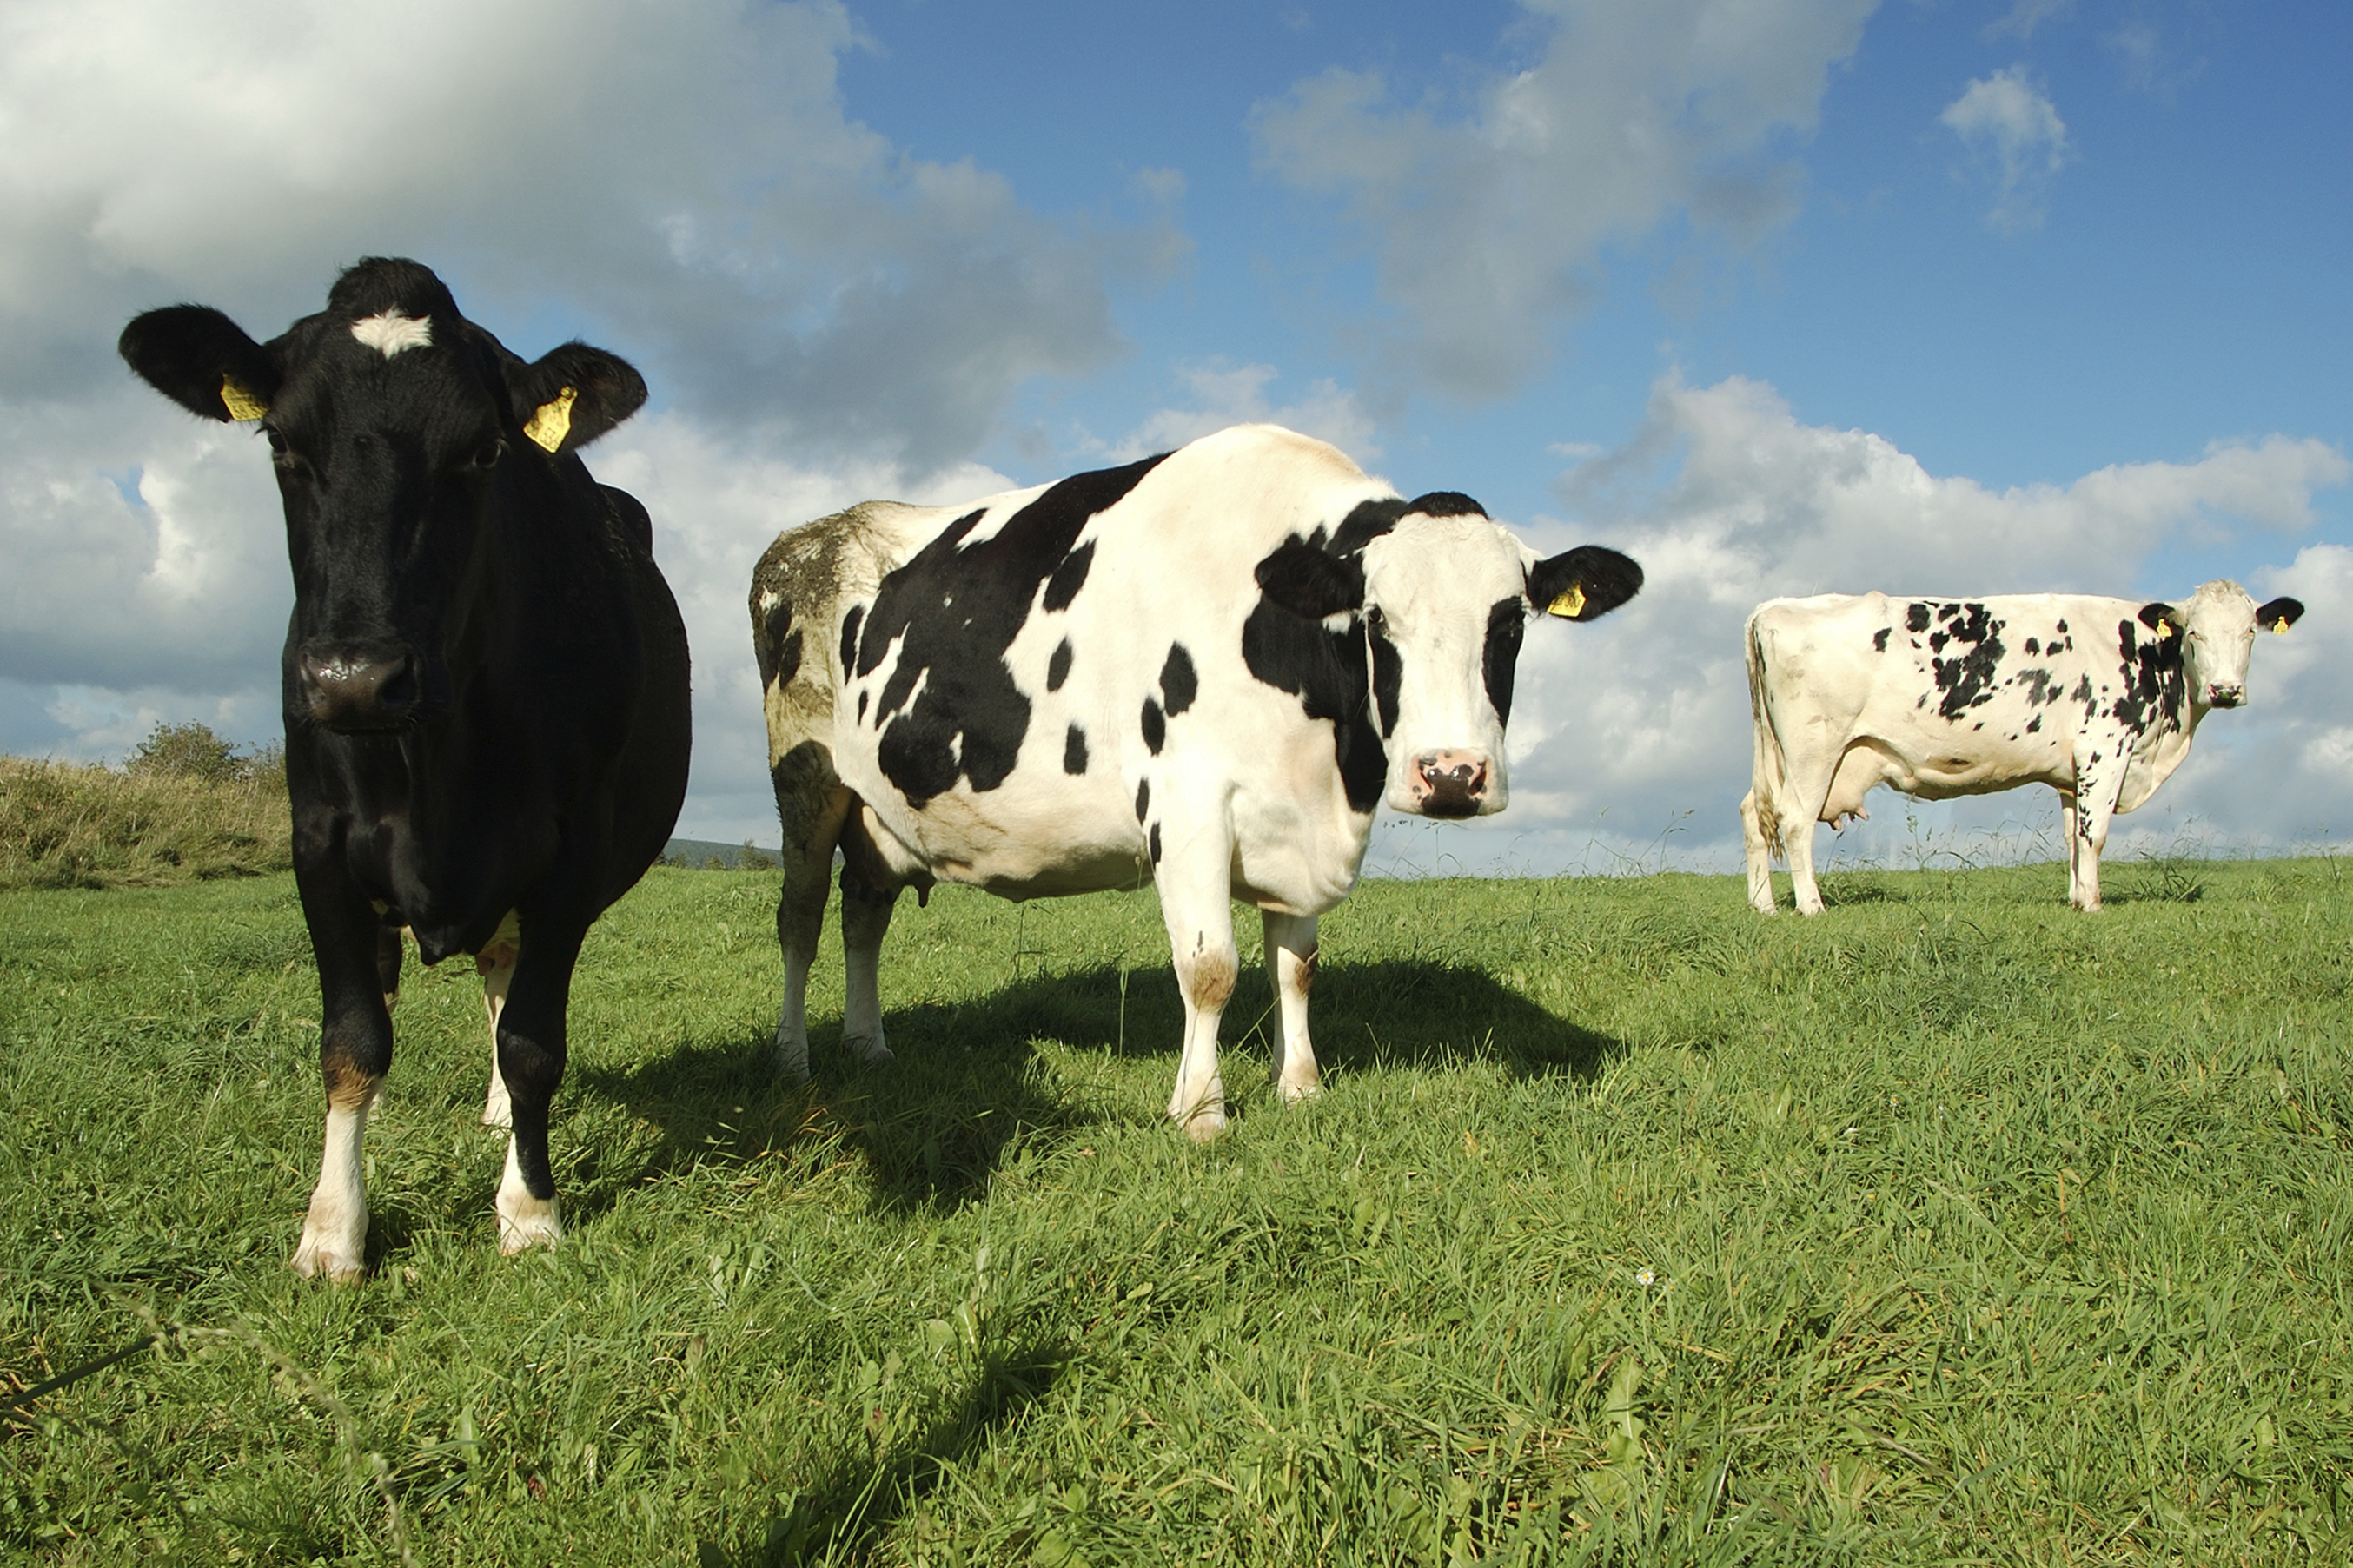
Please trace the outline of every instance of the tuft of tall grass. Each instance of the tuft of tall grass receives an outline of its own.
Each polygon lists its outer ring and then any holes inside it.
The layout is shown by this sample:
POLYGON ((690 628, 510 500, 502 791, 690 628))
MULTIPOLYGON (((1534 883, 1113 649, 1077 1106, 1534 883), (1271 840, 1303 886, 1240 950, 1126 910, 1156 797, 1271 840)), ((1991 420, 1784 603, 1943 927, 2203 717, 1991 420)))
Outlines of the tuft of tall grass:
POLYGON ((153 886, 266 874, 290 868, 290 818, 282 769, 270 759, 216 776, 150 766, 119 772, 102 765, 0 757, 0 889, 153 886))

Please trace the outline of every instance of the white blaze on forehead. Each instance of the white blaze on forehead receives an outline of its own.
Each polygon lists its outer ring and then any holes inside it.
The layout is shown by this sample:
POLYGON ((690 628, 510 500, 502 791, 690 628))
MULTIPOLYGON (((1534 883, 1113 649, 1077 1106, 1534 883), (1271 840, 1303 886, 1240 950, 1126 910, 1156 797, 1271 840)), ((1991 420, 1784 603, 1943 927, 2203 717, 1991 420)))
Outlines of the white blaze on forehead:
POLYGON ((389 359, 408 349, 431 346, 430 318, 409 318, 395 306, 375 316, 355 321, 351 328, 353 338, 365 346, 377 350, 389 359))

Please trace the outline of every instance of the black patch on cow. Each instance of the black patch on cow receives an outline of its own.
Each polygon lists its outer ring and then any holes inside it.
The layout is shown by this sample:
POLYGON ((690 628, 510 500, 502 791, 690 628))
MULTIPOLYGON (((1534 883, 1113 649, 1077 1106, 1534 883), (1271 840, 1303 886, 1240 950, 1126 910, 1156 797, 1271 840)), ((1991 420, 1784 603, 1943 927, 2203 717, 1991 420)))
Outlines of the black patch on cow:
POLYGON ((955 520, 881 584, 858 639, 854 674, 863 677, 879 668, 896 639, 898 656, 877 700, 878 762, 886 778, 918 811, 964 777, 976 793, 999 787, 1014 770, 1031 714, 1030 701, 1017 688, 1004 656, 1037 605, 1041 584, 1076 593, 1085 567, 1071 565, 1078 536, 1094 516, 1124 498, 1162 458, 1156 456, 1124 467, 1073 476, 1050 487, 984 540, 965 543, 986 513, 979 508, 955 520))
POLYGON ((2300 601, 2289 596, 2280 596, 2261 605, 2256 612, 2256 623, 2259 628, 2277 631, 2279 623, 2283 621, 2291 626, 2300 620, 2306 610, 2300 601))
POLYGON ((866 716, 871 694, 862 689, 859 693, 856 714, 856 721, 862 723, 866 716))
POLYGON ((1073 776, 1085 774, 1088 763, 1088 749, 1083 729, 1074 721, 1067 727, 1063 766, 1066 773, 1073 776))
POLYGON ((2051 670, 2045 668, 2036 668, 2021 671, 2015 679, 2016 683, 2023 689, 2025 700, 2030 706, 2056 702, 2061 699, 2062 691, 2051 670))
POLYGON ((2039 654, 2038 639, 2032 637, 2028 637, 2022 645, 2023 652, 2030 656, 2034 656, 2039 654))
POLYGON ((1905 626, 1908 631, 1915 634, 1926 631, 1930 624, 1931 607, 1924 602, 1914 602, 1907 606, 1905 626))
POLYGON ((855 666, 860 627, 864 615, 864 605, 853 605, 845 616, 842 627, 840 647, 840 667, 846 678, 855 666))
POLYGON ((780 599, 764 619, 763 635, 754 641, 763 688, 788 683, 797 672, 802 658, 803 642, 802 632, 792 626, 793 609, 789 599, 780 599))
POLYGON ((2063 618, 2057 621, 2055 628, 2058 633, 2063 636, 2069 632, 2069 626, 2063 618))
POLYGON ((2113 704, 2114 715, 2136 734, 2146 734, 2159 727, 2178 727, 2186 700, 2187 689, 2181 645, 2183 638, 2177 626, 2173 636, 2143 638, 2137 637, 2135 620, 2126 617, 2117 624, 2125 689, 2113 704))
POLYGON ((1885 653, 1893 626, 1881 628, 1873 637, 1873 643, 1875 651, 1885 653))
POLYGON ((1166 741, 1166 721, 1162 709, 1156 700, 1147 695, 1143 703, 1141 720, 1141 732, 1150 752, 1156 757, 1160 752, 1166 741))
POLYGON ((2029 733, 2039 732, 2042 722, 2042 715, 2036 714, 2025 727, 2025 731, 2029 733))
POLYGON ((1306 540, 1294 533, 1254 567, 1254 579, 1267 601, 1301 618, 1313 621, 1359 608, 1364 601, 1365 581, 1360 558, 1356 552, 1335 557, 1324 549, 1323 531, 1320 527, 1306 540))
POLYGON ((1254 679, 1298 697, 1306 717, 1333 721, 1335 752, 1351 809, 1365 814, 1375 809, 1386 785, 1388 760, 1366 710, 1366 631, 1362 618, 1353 618, 1345 631, 1335 633, 1263 599, 1246 619, 1242 637, 1243 658, 1254 679))
POLYGON ((1940 649, 1948 644, 1956 647, 1955 658, 1931 659, 1936 688, 1943 695, 1937 706, 1940 717, 1956 721, 1968 710, 1993 700, 2000 664, 2006 650, 1999 636, 2006 623, 1991 617, 1984 603, 1963 603, 1940 605, 1936 616, 1947 624, 1947 630, 1931 637, 1932 647, 1940 649))
MULTIPOLYGON (((1356 555, 1372 540, 1393 531, 1397 522, 1409 509, 1407 502, 1394 498, 1361 501, 1349 512, 1331 537, 1329 549, 1335 555, 1356 555)), ((1476 502, 1471 504, 1473 511, 1478 511, 1476 502)), ((1314 542, 1323 543, 1319 536, 1314 542)))
POLYGON ((1441 491, 1426 493, 1407 504, 1406 511, 1438 518, 1462 516, 1476 516, 1483 518, 1487 515, 1481 504, 1461 492, 1441 491))
POLYGON ((1148 850, 1151 862, 1156 867, 1160 862, 1162 856, 1161 835, 1160 825, 1155 822, 1150 826, 1148 837, 1148 850))
POLYGON ((1094 542, 1091 541, 1070 552, 1049 579, 1040 605, 1047 612, 1062 612, 1071 604, 1087 577, 1094 551, 1094 542))
POLYGON ((1141 824, 1145 822, 1148 815, 1150 794, 1149 778, 1139 781, 1134 807, 1137 821, 1141 824))
MULTIPOLYGON (((1525 601, 1516 595, 1493 604, 1488 617, 1482 650, 1482 679, 1492 705, 1500 721, 1508 721, 1513 700, 1516 663, 1525 632, 1525 601)), ((1383 716, 1384 733, 1394 731, 1396 698, 1391 697, 1383 716)))
POLYGON ((2089 703, 2094 696, 2094 689, 2087 673, 2081 678, 2075 689, 2069 694, 2072 700, 2080 703, 2089 703))
POLYGON ((1172 644, 1159 678, 1166 714, 1172 717, 1182 713, 1192 705, 1198 694, 1198 675, 1190 656, 1181 644, 1172 644))
POLYGON ((1071 643, 1065 638, 1060 642, 1050 658, 1047 675, 1047 689, 1049 692, 1058 691, 1066 680, 1071 667, 1073 652, 1071 643))

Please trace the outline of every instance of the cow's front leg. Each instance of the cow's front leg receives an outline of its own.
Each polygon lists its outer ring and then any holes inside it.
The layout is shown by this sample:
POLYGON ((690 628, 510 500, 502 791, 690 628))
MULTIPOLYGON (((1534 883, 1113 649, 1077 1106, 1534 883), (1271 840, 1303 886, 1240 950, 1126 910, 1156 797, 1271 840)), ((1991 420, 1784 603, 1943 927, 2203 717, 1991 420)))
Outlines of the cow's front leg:
POLYGON ((512 985, 520 939, 519 926, 511 911, 490 941, 476 956, 476 968, 482 979, 491 1044, 489 1082, 481 1121, 487 1127, 504 1129, 512 1127, 512 1101, 498 1063, 498 1024, 512 985))
POLYGON ((2079 840, 2076 829, 2076 795, 2064 789, 2058 791, 2061 833, 2065 843, 2068 875, 2068 897, 2071 906, 2078 902, 2080 881, 2080 863, 2079 840))
POLYGON ((297 871, 299 886, 319 970, 322 997, 321 1064, 327 1104, 322 1164, 291 1267, 303 1275, 352 1282, 363 1275, 369 1217, 364 1193, 364 1139, 368 1114, 392 1060, 393 1038, 379 941, 383 928, 370 907, 322 855, 297 871))
POLYGON ((2093 751, 2078 766, 2075 805, 2071 823, 2071 903, 2079 910, 2094 912, 2101 909, 2098 864, 2113 819, 2128 758, 2121 753, 2121 742, 2093 751))
POLYGON ((879 1001, 879 968, 881 952, 900 890, 896 886, 881 889, 864 884, 846 865, 841 875, 842 908, 841 917, 845 958, 844 1047, 870 1065, 890 1060, 879 1001))
POLYGON ((1208 1142, 1225 1129, 1227 1119, 1218 1054, 1218 1026, 1237 979, 1239 955, 1232 933, 1229 838, 1222 829, 1205 823, 1188 832, 1162 818, 1163 855, 1155 868, 1155 879, 1185 1014, 1182 1056, 1168 1113, 1195 1142, 1208 1142))
POLYGON ((512 1254, 562 1239, 562 1226, 547 1145, 553 1098, 561 1083, 567 1055, 566 1019, 569 985, 584 931, 537 922, 520 947, 498 1030, 499 1068, 510 1095, 512 1128, 504 1170, 495 1200, 501 1250, 512 1254))
POLYGON ((1318 959, 1317 918, 1261 911, 1267 967, 1275 992, 1281 1029, 1274 1053, 1273 1078, 1278 1096, 1287 1104, 1294 1104, 1322 1092, 1319 1070, 1309 1033, 1309 1003, 1318 959))

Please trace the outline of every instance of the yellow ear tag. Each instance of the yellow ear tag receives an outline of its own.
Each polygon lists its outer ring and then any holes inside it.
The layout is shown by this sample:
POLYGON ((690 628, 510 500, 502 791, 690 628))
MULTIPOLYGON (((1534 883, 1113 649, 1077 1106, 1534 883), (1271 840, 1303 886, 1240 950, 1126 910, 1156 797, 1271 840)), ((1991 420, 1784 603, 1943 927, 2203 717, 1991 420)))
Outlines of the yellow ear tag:
POLYGON ((231 377, 224 374, 219 393, 223 405, 233 420, 243 422, 259 420, 266 416, 269 405, 257 399, 231 377))
POLYGON ((1566 618, 1574 618, 1580 613, 1586 603, 1586 596, 1580 585, 1573 584, 1546 606, 1547 614, 1566 618))
POLYGON ((540 406, 524 427, 524 435, 550 453, 557 451, 569 433, 571 419, 570 410, 576 395, 575 389, 567 386, 561 389, 556 398, 540 406))
POLYGON ((2282 616, 2275 623, 2273 629, 2275 635, 2284 635, 2288 630, 2289 623, 2285 616, 2282 616))
POLYGON ((2168 621, 2161 618, 2156 628, 2157 634, 2160 639, 2169 637, 2172 634, 2173 629, 2168 621))

